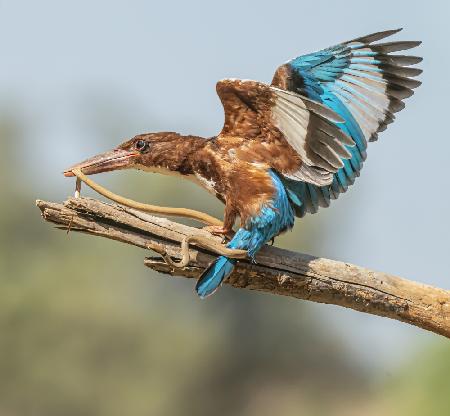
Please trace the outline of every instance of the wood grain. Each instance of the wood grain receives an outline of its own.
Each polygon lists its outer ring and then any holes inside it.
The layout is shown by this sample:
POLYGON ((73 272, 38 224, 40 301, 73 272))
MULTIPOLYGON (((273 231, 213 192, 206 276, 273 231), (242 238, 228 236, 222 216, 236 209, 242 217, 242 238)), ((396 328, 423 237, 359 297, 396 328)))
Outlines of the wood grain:
MULTIPOLYGON (((390 274, 370 270, 352 264, 326 259, 266 246, 256 255, 257 265, 241 260, 226 283, 238 288, 262 291, 322 303, 334 304, 359 311, 402 321, 450 338, 450 291, 407 280, 390 274)), ((159 218, 117 205, 110 204, 87 198, 70 198, 62 204, 39 200, 35 202, 46 221, 56 224, 58 228, 66 230, 70 225, 71 231, 104 237, 143 248, 153 247, 165 250, 174 259, 181 259, 180 243, 185 236, 194 235, 212 238, 216 241, 221 241, 203 230, 177 223, 164 218, 159 218)), ((201 248, 191 247, 190 252, 191 261, 188 266, 181 269, 174 269, 169 266, 159 257, 147 257, 144 262, 146 266, 167 275, 191 278, 197 278, 208 264, 214 259, 214 255, 201 248)))

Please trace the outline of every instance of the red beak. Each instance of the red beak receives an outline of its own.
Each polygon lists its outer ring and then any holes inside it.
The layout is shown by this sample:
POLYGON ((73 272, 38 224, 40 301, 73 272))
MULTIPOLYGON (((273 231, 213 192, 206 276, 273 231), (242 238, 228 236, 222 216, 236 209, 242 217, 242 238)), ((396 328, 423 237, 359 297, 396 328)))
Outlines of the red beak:
POLYGON ((73 169, 77 168, 81 170, 84 174, 89 175, 110 171, 129 168, 133 165, 133 157, 140 155, 137 152, 120 149, 115 149, 115 150, 106 152, 95 156, 77 164, 72 166, 64 171, 64 176, 69 177, 75 176, 72 172, 73 169))

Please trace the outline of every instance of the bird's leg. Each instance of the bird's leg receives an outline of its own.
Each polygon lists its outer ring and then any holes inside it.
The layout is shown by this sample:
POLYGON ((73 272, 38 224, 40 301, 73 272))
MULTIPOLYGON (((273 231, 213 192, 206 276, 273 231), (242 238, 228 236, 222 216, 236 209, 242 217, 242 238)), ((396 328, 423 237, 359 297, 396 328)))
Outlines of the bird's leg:
POLYGON ((229 234, 232 230, 223 226, 219 226, 211 225, 210 226, 206 226, 202 228, 204 230, 214 235, 225 235, 229 234))
POLYGON ((204 230, 208 232, 213 235, 220 236, 222 236, 222 241, 220 243, 225 244, 227 240, 231 240, 231 237, 232 239, 234 233, 232 229, 231 228, 227 228, 224 226, 214 226, 210 225, 212 226, 208 226, 201 228, 204 230))
POLYGON ((231 239, 233 234, 232 228, 234 224, 237 215, 235 209, 228 202, 225 207, 224 218, 224 222, 222 226, 216 226, 212 225, 204 227, 203 229, 214 235, 222 235, 224 238, 224 243, 227 238, 231 239))

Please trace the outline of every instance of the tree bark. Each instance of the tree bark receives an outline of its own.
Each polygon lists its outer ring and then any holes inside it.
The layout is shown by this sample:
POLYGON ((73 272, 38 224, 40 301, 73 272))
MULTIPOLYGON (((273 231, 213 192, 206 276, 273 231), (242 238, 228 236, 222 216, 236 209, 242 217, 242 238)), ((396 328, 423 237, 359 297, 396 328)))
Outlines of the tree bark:
MULTIPOLYGON (((255 265, 245 260, 239 261, 235 270, 225 283, 235 287, 256 290, 318 302, 338 305, 359 311, 402 321, 450 338, 450 291, 429 286, 385 273, 373 271, 351 264, 293 252, 274 247, 265 246, 257 255, 255 265)), ((36 201, 44 219, 57 225, 58 228, 105 237, 144 248, 153 247, 159 252, 164 251, 175 260, 181 258, 180 242, 188 235, 202 236, 220 241, 219 237, 213 237, 204 230, 177 223, 164 218, 159 218, 117 205, 113 205, 87 198, 70 198, 62 204, 43 201, 36 201)), ((146 266, 166 275, 197 278, 207 265, 217 256, 204 249, 190 246, 190 263, 184 269, 173 268, 163 261, 161 257, 147 257, 144 262, 146 266)))

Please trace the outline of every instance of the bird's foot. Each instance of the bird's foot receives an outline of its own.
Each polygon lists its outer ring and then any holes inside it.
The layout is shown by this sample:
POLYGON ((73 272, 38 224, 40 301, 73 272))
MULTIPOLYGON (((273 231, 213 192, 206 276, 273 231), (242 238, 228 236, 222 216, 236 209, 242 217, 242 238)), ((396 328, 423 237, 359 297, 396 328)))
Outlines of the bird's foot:
POLYGON ((207 227, 203 227, 203 229, 213 235, 220 236, 224 237, 222 243, 226 242, 227 239, 231 239, 233 235, 233 231, 230 229, 220 226, 205 226, 207 227))
POLYGON ((214 235, 224 235, 229 234, 231 230, 223 227, 221 226, 215 226, 211 225, 209 226, 203 227, 203 231, 204 230, 214 235))

